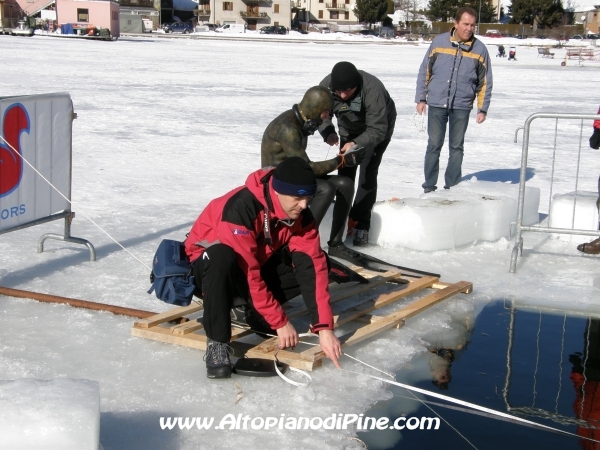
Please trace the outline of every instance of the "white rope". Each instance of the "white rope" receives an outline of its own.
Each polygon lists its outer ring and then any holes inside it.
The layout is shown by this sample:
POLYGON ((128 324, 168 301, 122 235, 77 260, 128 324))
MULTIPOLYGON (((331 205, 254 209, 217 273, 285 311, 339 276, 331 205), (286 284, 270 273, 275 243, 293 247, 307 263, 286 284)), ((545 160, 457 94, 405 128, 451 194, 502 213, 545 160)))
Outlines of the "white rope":
POLYGON ((276 360, 275 362, 275 368, 276 372, 279 376, 283 380, 288 383, 298 387, 306 387, 310 385, 312 381, 312 378, 308 372, 289 366, 290 371, 297 373, 305 378, 309 381, 303 383, 292 380, 283 375, 283 374, 279 369, 276 360))
MULTIPOLYGON (((73 207, 74 203, 68 198, 57 188, 47 179, 14 148, 11 144, 6 141, 2 135, 0 135, 0 139, 17 155, 37 174, 53 189, 73 207)), ((153 270, 148 265, 141 260, 128 250, 92 219, 80 209, 77 210, 81 214, 101 231, 110 239, 150 271, 153 270)))
POLYGON ((409 391, 408 391, 415 399, 419 401, 426 407, 442 420, 451 428, 462 438, 470 445, 476 450, 478 450, 476 446, 472 443, 462 434, 443 417, 436 411, 431 407, 424 402, 423 400, 418 398, 413 392, 409 391))
POLYGON ((538 428, 563 434, 598 443, 600 443, 599 441, 572 433, 548 426, 495 410, 472 403, 450 397, 430 391, 394 381, 389 380, 372 375, 366 374, 345 369, 341 369, 347 372, 367 376, 371 378, 404 388, 408 390, 420 393, 428 396, 446 400, 446 401, 468 407, 476 410, 485 412, 497 416, 509 419, 517 423, 529 425, 538 428))

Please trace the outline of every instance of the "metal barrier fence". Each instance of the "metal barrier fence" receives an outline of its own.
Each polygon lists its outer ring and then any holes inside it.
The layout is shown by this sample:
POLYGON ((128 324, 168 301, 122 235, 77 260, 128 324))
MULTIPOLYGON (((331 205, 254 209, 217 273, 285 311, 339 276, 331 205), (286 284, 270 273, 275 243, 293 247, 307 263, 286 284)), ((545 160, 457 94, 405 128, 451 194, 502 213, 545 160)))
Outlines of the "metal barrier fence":
POLYGON ((38 253, 43 252, 45 242, 48 238, 87 246, 90 256, 90 261, 95 261, 96 253, 92 244, 87 240, 71 236, 71 224, 74 214, 71 209, 72 137, 72 122, 76 116, 70 95, 66 93, 55 93, 8 97, 0 97, 0 235, 56 220, 64 219, 64 234, 47 233, 41 236, 38 242, 38 253))
MULTIPOLYGON (((600 120, 600 115, 582 114, 558 114, 534 113, 527 118, 523 127, 517 129, 515 133, 515 143, 517 139, 518 130, 523 129, 523 141, 519 187, 518 206, 516 228, 516 237, 511 256, 510 269, 510 273, 515 273, 518 255, 520 253, 522 257, 523 244, 522 233, 525 231, 547 233, 556 233, 574 235, 579 235, 600 236, 600 232, 589 230, 575 229, 574 225, 579 179, 580 163, 582 146, 581 145, 584 127, 584 120, 600 120), (555 119, 553 151, 552 160, 552 168, 550 178, 550 187, 548 217, 548 226, 524 226, 523 224, 525 191, 531 123, 536 119, 555 119), (556 158, 558 126, 559 119, 580 120, 579 149, 578 147, 575 181, 575 198, 573 204, 573 221, 572 228, 554 228, 549 226, 551 210, 556 158)), ((591 125, 588 121, 585 126, 591 133, 591 125)))

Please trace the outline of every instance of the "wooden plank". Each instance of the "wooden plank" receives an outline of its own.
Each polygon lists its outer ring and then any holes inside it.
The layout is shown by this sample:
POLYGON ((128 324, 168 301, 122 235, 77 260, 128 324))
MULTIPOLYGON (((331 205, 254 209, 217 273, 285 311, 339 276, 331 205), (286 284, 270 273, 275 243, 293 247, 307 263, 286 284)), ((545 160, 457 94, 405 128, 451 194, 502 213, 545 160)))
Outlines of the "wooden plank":
MULTIPOLYGON (((141 337, 162 342, 181 345, 202 350, 206 350, 207 337, 203 334, 197 334, 191 333, 183 335, 179 335, 173 334, 170 328, 157 326, 149 328, 133 326, 131 330, 131 336, 141 337)), ((252 333, 251 331, 237 328, 232 328, 232 336, 231 340, 233 341, 252 333)))
MULTIPOLYGON (((360 284, 331 296, 330 303, 331 304, 359 294, 369 290, 401 276, 400 271, 387 271, 389 272, 382 273, 379 278, 371 279, 368 284, 360 284)), ((284 311, 289 319, 294 318, 307 313, 308 311, 305 304, 301 304, 284 311)))
MULTIPOLYGON (((353 320, 356 322, 366 323, 368 324, 376 322, 376 321, 384 319, 386 316, 373 315, 369 314, 366 314, 361 316, 353 320)), ((404 325, 404 321, 403 321, 397 325, 396 328, 399 328, 404 325)))
MULTIPOLYGON (((405 320, 430 307, 452 296, 466 291, 472 289, 472 283, 463 281, 454 284, 433 293, 405 307, 386 316, 382 319, 360 328, 343 336, 339 337, 343 347, 353 345, 400 324, 405 320)), ((324 354, 319 345, 302 352, 302 354, 314 358, 318 360, 323 358, 324 354)))
POLYGON ((188 334, 203 328, 203 323, 196 320, 191 320, 191 321, 171 327, 169 328, 173 334, 179 335, 183 335, 188 334))
POLYGON ((140 320, 135 322, 134 325, 139 328, 149 328, 181 317, 202 310, 203 306, 196 303, 193 303, 186 307, 180 307, 149 317, 149 318, 140 320))
POLYGON ((154 327, 150 329, 143 327, 134 326, 131 330, 131 335, 134 336, 172 344, 180 345, 201 350, 206 350, 207 339, 205 335, 195 334, 190 334, 182 336, 172 334, 168 328, 160 327, 154 327))
POLYGON ((472 287, 472 283, 461 281, 443 289, 437 291, 401 309, 390 314, 384 319, 363 327, 340 338, 343 346, 353 345, 377 334, 398 324, 401 320, 405 320, 430 307, 450 297, 463 292, 472 287))
POLYGON ((334 315, 334 322, 336 327, 353 320, 365 314, 388 305, 402 298, 406 297, 431 286, 438 280, 436 277, 423 277, 407 285, 404 289, 379 295, 377 298, 369 300, 352 308, 342 312, 338 315, 334 315))
MULTIPOLYGON (((288 364, 292 367, 304 370, 311 371, 315 368, 321 366, 322 362, 314 358, 314 356, 302 353, 297 353, 285 350, 280 350, 277 354, 277 359, 281 362, 288 364)), ((261 358, 274 360, 274 352, 265 354, 261 351, 257 351, 255 346, 252 348, 247 350, 246 356, 250 358, 261 358)))
POLYGON ((273 352, 276 350, 279 340, 279 338, 277 337, 273 337, 269 339, 267 339, 260 344, 254 347, 253 350, 264 354, 268 353, 273 352))

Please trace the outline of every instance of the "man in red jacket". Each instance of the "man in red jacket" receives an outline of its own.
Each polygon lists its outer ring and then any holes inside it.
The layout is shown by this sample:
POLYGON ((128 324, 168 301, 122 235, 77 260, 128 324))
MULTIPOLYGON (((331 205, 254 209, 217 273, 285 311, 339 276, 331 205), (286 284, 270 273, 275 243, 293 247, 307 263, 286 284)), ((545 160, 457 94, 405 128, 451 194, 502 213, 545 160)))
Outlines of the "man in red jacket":
MULTIPOLYGON (((591 242, 578 245, 577 248, 580 251, 590 254, 600 254, 600 237, 591 242)), ((592 135, 589 140, 590 147, 597 150, 600 149, 600 120, 595 120, 593 124, 594 130, 592 135)), ((600 211, 600 178, 599 176, 598 185, 598 189, 599 197, 596 204, 599 211, 600 211)), ((600 108, 597 113, 600 115, 600 108)))
POLYGON ((210 202, 195 222, 185 242, 186 252, 191 260, 196 286, 202 294, 204 305, 203 325, 209 342, 205 356, 208 378, 230 378, 232 370, 229 355, 232 351, 228 344, 231 338, 231 310, 239 304, 246 308, 245 319, 253 330, 278 335, 280 349, 298 345, 298 334, 282 309, 283 303, 301 293, 311 316, 311 331, 318 334, 322 351, 339 367, 338 359, 341 355, 341 346, 333 331, 333 316, 329 302, 327 258, 321 247, 315 220, 307 206, 317 187, 315 175, 309 164, 300 157, 289 157, 274 168, 262 169, 250 174, 244 185, 210 202))

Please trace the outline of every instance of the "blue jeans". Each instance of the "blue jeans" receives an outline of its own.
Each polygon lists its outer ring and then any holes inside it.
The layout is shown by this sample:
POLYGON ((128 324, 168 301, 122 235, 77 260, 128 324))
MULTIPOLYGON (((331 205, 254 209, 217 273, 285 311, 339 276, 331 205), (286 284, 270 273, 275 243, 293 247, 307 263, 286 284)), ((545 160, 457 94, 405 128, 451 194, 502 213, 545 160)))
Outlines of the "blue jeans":
POLYGON ((422 186, 426 192, 436 190, 439 171, 439 163, 440 153, 444 142, 447 122, 449 125, 449 155, 448 164, 445 173, 445 188, 449 188, 459 183, 462 177, 461 168, 464 151, 464 138, 467 128, 471 110, 459 110, 434 107, 429 107, 428 116, 428 144, 425 158, 424 169, 425 181, 422 186))

